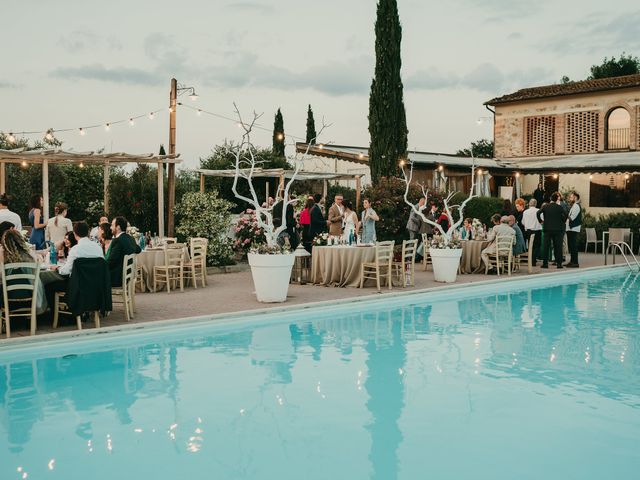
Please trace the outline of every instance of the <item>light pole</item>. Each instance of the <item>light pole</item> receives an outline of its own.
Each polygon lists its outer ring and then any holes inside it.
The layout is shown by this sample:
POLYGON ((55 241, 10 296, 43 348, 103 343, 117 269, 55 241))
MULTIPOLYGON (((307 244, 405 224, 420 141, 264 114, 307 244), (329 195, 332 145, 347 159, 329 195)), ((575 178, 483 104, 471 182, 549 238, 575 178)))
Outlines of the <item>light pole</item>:
MULTIPOLYGON (((195 91, 195 87, 189 87, 179 84, 175 78, 171 78, 170 100, 169 111, 170 115, 169 128, 169 144, 168 155, 176 155, 176 131, 177 97, 185 93, 189 93, 189 97, 195 101, 198 96, 195 91)), ((171 162, 168 164, 167 175, 168 201, 168 223, 167 228, 168 232, 168 236, 173 237, 175 233, 174 217, 175 201, 175 163, 171 162)), ((163 211, 161 218, 164 218, 163 211)), ((160 170, 159 175, 163 174, 160 170)))

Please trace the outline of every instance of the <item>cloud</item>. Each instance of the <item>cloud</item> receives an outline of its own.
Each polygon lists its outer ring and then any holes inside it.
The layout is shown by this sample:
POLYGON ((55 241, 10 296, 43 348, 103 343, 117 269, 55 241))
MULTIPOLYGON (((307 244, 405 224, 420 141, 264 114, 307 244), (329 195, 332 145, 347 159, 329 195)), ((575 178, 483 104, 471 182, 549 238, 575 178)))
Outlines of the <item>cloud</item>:
POLYGON ((103 37, 92 32, 81 30, 76 30, 60 37, 57 43, 67 52, 73 54, 104 47, 110 50, 122 50, 122 45, 119 39, 114 36, 103 37))
POLYGON ((16 84, 9 82, 1 80, 0 81, 0 89, 10 89, 17 88, 20 87, 16 84))
POLYGON ((242 13, 270 14, 276 13, 276 9, 272 6, 256 2, 237 2, 227 4, 224 8, 228 11, 242 13))
POLYGON ((60 67, 52 71, 50 75, 57 78, 77 80, 93 80, 125 84, 134 85, 156 85, 160 84, 164 81, 164 77, 152 71, 138 68, 122 67, 107 67, 101 64, 94 64, 77 67, 60 67))
POLYGON ((505 73, 492 63, 483 63, 466 73, 462 74, 440 72, 437 68, 415 72, 407 77, 404 83, 407 89, 424 90, 436 90, 448 88, 455 88, 470 89, 493 94, 504 93, 511 90, 550 82, 553 76, 551 71, 543 68, 534 68, 526 70, 517 69, 505 73))
POLYGON ((529 0, 458 0, 466 7, 473 8, 479 11, 481 18, 488 23, 501 23, 507 21, 530 17, 539 13, 548 1, 545 0, 539 1, 534 4, 529 0))
POLYGON ((146 37, 143 44, 145 53, 151 60, 157 64, 158 69, 163 71, 168 70, 174 71, 181 70, 183 66, 187 61, 188 57, 188 53, 187 49, 180 45, 173 36, 162 33, 153 33, 146 37))
POLYGON ((507 39, 510 40, 519 40, 523 38, 523 34, 519 32, 513 32, 507 36, 507 39))

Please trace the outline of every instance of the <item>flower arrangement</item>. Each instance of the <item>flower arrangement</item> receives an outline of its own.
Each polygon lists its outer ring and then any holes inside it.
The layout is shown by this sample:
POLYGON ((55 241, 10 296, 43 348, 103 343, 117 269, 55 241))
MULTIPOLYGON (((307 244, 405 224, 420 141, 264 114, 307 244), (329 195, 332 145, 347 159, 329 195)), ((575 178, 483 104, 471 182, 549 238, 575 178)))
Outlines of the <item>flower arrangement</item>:
POLYGON ((471 225, 472 235, 473 239, 481 239, 484 235, 484 227, 481 221, 477 218, 473 218, 471 225))
POLYGON ((235 235, 233 246, 234 252, 244 256, 251 250, 252 246, 263 245, 266 241, 264 231, 259 225, 256 216, 255 211, 251 209, 247 209, 243 215, 238 221, 234 227, 235 235))
POLYGON ((129 226, 126 233, 133 237, 136 241, 137 242, 138 242, 141 236, 141 234, 138 228, 134 226, 129 226))
POLYGON ((328 245, 329 235, 329 234, 325 232, 318 235, 313 239, 313 245, 316 246, 324 246, 328 245))
POLYGON ((461 248, 461 239, 459 233, 455 232, 452 232, 451 236, 448 240, 445 236, 438 234, 434 235, 431 241, 430 246, 431 249, 456 249, 461 248))
POLYGON ((265 241, 265 243, 254 245, 248 251, 253 254, 258 254, 279 255, 292 253, 288 242, 286 242, 285 245, 281 246, 277 244, 272 246, 268 245, 265 241))

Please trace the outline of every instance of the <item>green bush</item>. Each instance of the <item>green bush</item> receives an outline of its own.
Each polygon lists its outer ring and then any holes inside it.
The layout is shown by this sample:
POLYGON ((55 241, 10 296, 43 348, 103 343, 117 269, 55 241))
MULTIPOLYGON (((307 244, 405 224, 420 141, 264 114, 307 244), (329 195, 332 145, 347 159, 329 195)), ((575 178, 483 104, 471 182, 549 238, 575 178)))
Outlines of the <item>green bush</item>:
MULTIPOLYGON (((630 228, 636 235, 640 227, 640 214, 624 212, 614 213, 607 215, 602 215, 595 217, 585 212, 583 214, 582 228, 578 240, 578 246, 580 250, 584 249, 586 238, 585 228, 595 228, 598 240, 602 238, 602 233, 610 228, 630 228)), ((637 237, 633 244, 638 245, 637 237)), ((588 251, 592 251, 592 245, 588 251)))
POLYGON ((219 198, 216 191, 206 193, 194 192, 184 194, 175 211, 180 217, 180 222, 176 230, 179 241, 184 242, 193 237, 203 237, 209 240, 207 255, 207 265, 228 265, 233 263, 232 240, 227 236, 231 226, 231 210, 234 205, 226 200, 219 198))
POLYGON ((342 195, 345 200, 349 200, 355 209, 356 194, 356 190, 352 188, 346 186, 338 185, 330 185, 327 190, 327 197, 325 201, 327 209, 333 204, 334 199, 336 195, 342 195))

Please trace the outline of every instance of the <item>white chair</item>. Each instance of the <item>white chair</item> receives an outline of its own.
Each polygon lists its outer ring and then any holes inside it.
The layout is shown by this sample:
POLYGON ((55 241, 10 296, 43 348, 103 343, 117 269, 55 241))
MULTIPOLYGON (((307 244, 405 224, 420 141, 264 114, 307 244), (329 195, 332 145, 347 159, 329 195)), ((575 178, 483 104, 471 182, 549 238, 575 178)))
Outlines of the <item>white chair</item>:
POLYGON ((624 242, 629 243, 631 232, 631 228, 609 228, 608 231, 609 233, 607 246, 607 251, 611 251, 610 250, 613 244, 620 243, 624 242))
POLYGON ((585 228, 586 235, 585 252, 586 254, 589 244, 594 244, 594 253, 597 253, 598 245, 603 243, 603 241, 598 239, 597 234, 595 228, 585 228))
POLYGON ((184 256, 183 252, 185 245, 180 243, 165 245, 164 249, 164 265, 158 266, 154 266, 153 280, 154 292, 156 292, 159 285, 166 285, 168 294, 171 290, 171 285, 179 284, 181 293, 184 291, 184 278, 183 274, 184 268, 184 256))
POLYGON ((9 339, 11 335, 11 317, 16 317, 29 318, 30 322, 30 334, 34 336, 36 332, 37 300, 37 293, 40 280, 40 265, 38 262, 34 263, 28 263, 18 263, 4 264, 1 269, 2 277, 2 286, 3 304, 0 311, 0 333, 2 333, 3 323, 6 328, 6 335, 9 339))
POLYGON ((403 241, 402 248, 401 261, 392 263, 393 270, 399 281, 399 284, 405 287, 415 285, 415 259, 418 243, 418 239, 408 240, 403 241))
POLYGON ((203 287, 206 286, 206 260, 208 245, 208 240, 204 238, 192 238, 190 241, 190 260, 183 265, 184 273, 192 282, 195 289, 199 280, 201 282, 203 287))
POLYGON ((429 255, 429 243, 430 243, 426 233, 422 233, 422 238, 423 254, 422 252, 423 260, 422 260, 424 271, 427 271, 429 263, 431 263, 431 259, 429 255))
POLYGON ((525 252, 515 257, 513 267, 514 271, 520 271, 520 264, 524 261, 527 265, 528 269, 528 273, 531 274, 533 270, 533 247, 535 239, 535 234, 531 234, 529 239, 528 248, 525 252))
POLYGON ((390 291, 392 288, 392 274, 393 270, 392 266, 393 258, 394 241, 388 241, 384 242, 377 242, 375 249, 375 262, 366 262, 361 265, 360 280, 360 288, 363 288, 365 279, 371 279, 376 281, 377 289, 379 293, 381 290, 381 279, 386 279, 390 291))
MULTIPOLYGON (((513 261, 513 247, 515 235, 497 235, 495 241, 495 251, 488 254, 491 266, 495 267, 499 276, 502 269, 503 273, 506 266, 509 277, 511 276, 513 261)), ((488 273, 490 266, 486 264, 485 273, 488 273)))
POLYGON ((112 295, 113 303, 121 304, 124 306, 126 322, 129 322, 134 316, 136 308, 135 310, 136 258, 135 254, 125 255, 123 262, 122 282, 121 287, 116 287, 112 288, 112 295))

